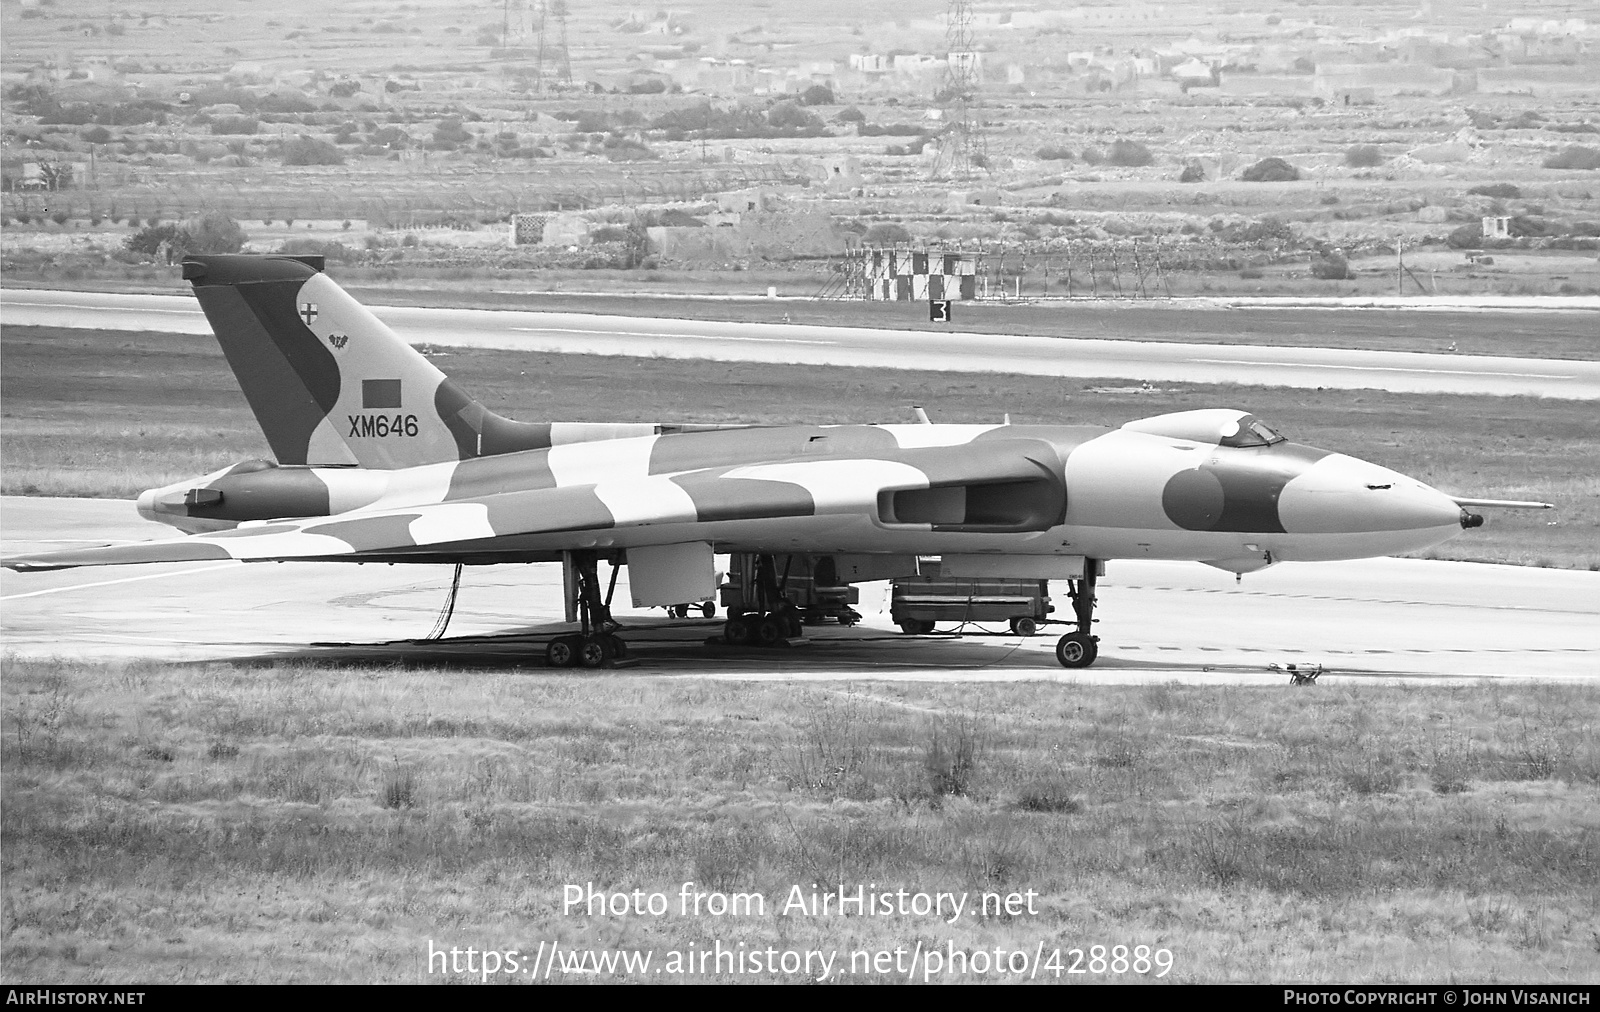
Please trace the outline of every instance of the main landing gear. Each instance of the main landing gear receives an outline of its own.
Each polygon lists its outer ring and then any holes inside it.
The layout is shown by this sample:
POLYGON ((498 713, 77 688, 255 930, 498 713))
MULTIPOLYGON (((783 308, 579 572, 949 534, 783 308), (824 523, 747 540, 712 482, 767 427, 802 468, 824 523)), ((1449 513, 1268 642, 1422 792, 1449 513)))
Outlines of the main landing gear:
POLYGON ((773 647, 785 644, 789 639, 803 635, 803 614, 786 595, 787 568, 780 579, 773 555, 760 555, 755 558, 754 578, 746 589, 745 600, 756 605, 754 610, 734 610, 724 625, 723 640, 728 646, 750 646, 773 647))
POLYGON ((1068 668, 1084 668, 1093 664, 1098 654, 1098 637, 1092 635, 1093 612, 1096 601, 1095 590, 1100 564, 1097 559, 1085 559, 1084 578, 1077 580, 1068 580, 1069 595, 1078 629, 1061 637, 1056 646, 1056 655, 1059 663, 1068 668))
POLYGON ((620 567, 613 565, 608 585, 602 597, 597 571, 598 553, 591 551, 573 551, 566 560, 568 612, 576 611, 582 632, 559 636, 549 641, 545 650, 548 666, 598 668, 627 655, 626 643, 614 632, 619 626, 611 616, 610 607, 620 567))

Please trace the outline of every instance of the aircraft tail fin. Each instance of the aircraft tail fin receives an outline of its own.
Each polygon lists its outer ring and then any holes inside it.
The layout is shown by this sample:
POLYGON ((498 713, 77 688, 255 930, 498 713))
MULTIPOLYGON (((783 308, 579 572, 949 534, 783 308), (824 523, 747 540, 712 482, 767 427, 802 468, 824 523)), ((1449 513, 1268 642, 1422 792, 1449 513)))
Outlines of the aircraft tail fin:
POLYGON ((444 374, 323 273, 321 256, 237 255, 191 255, 183 262, 183 277, 190 282, 279 464, 346 465, 391 469, 550 446, 550 423, 520 423, 498 416, 461 391, 444 374))

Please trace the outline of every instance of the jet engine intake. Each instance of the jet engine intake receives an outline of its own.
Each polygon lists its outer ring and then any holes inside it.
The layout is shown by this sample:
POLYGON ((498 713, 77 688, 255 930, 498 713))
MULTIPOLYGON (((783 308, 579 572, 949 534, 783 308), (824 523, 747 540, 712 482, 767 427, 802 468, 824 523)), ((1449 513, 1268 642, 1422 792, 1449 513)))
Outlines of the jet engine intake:
POLYGON ((1065 490, 1059 483, 1042 478, 978 484, 935 485, 931 488, 887 491, 879 495, 879 518, 887 524, 929 524, 936 530, 958 532, 1006 532, 1047 530, 1059 522, 1065 507, 1065 490))

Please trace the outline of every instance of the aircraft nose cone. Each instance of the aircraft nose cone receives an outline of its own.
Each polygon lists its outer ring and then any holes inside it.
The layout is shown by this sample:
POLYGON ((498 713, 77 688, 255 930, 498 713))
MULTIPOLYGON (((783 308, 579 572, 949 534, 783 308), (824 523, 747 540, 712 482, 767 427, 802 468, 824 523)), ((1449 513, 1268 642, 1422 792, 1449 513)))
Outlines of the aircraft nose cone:
POLYGON ((1369 507, 1375 517, 1385 525, 1382 529, 1409 530, 1448 528, 1453 531, 1462 529, 1462 509, 1453 500, 1423 483, 1397 475, 1403 483, 1396 483, 1391 490, 1394 495, 1369 507))
POLYGON ((140 493, 136 500, 136 507, 139 514, 146 519, 153 520, 157 519, 155 507, 156 490, 150 489, 140 493))
POLYGON ((1429 486, 1397 472, 1339 453, 1322 459, 1286 485, 1278 507, 1285 530, 1292 533, 1335 533, 1346 534, 1446 530, 1457 533, 1461 528, 1461 507, 1453 500, 1429 486))

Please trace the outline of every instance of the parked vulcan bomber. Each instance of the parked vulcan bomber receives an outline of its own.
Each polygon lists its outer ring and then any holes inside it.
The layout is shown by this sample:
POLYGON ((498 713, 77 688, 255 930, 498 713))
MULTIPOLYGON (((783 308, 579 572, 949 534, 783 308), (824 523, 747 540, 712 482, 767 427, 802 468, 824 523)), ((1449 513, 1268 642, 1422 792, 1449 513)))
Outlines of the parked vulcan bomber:
POLYGON ((1250 412, 1219 408, 1158 415, 1111 429, 1086 425, 924 424, 753 426, 520 422, 497 415, 463 391, 328 277, 319 256, 195 255, 182 266, 276 458, 243 462, 210 475, 142 493, 139 513, 187 533, 179 538, 13 557, 3 564, 17 570, 209 560, 483 564, 563 562, 569 615, 580 630, 549 641, 550 663, 598 666, 627 649, 609 609, 617 568, 625 564, 635 605, 669 605, 713 595, 716 553, 750 557, 757 584, 722 629, 729 643, 775 643, 796 627, 777 575, 797 558, 842 584, 909 576, 935 563, 944 576, 1066 580, 1073 614, 1055 652, 1063 666, 1084 668, 1096 660, 1096 582, 1106 563, 1128 559, 1188 560, 1243 574, 1281 562, 1354 559, 1421 551, 1483 521, 1472 507, 1545 505, 1454 498, 1407 476, 1343 454, 1292 443, 1250 412), (597 577, 601 560, 612 567, 609 590, 597 577))

